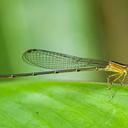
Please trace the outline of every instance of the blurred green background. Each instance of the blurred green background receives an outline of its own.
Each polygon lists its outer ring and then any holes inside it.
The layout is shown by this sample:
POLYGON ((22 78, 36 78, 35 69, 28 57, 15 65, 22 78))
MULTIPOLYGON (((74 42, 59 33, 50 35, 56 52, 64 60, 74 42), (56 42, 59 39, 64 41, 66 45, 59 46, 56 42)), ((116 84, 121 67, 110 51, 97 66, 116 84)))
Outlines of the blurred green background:
MULTIPOLYGON (((37 48, 49 50, 69 54, 86 58, 92 58, 104 60, 111 60, 118 61, 124 63, 128 63, 127 55, 128 37, 128 10, 127 8, 128 2, 125 0, 120 1, 118 0, 61 0, 26 0, 0 0, 0 73, 18 73, 27 72, 42 71, 45 69, 34 67, 23 62, 21 57, 24 51, 31 48, 37 48)), ((52 80, 57 79, 70 80, 99 81, 104 80, 102 73, 92 72, 90 73, 72 73, 53 75, 42 76, 31 78, 17 78, 20 79, 47 79, 52 80)))

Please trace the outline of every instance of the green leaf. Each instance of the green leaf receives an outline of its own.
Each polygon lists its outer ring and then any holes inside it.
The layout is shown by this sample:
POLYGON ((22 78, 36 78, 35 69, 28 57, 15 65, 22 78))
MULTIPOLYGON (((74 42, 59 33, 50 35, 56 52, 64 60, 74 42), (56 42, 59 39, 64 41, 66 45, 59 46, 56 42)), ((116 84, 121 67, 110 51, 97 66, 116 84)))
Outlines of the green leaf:
POLYGON ((30 82, 22 81, 10 81, 12 82, 1 83, 0 86, 0 128, 123 128, 128 127, 128 88, 119 86, 113 86, 111 90, 107 90, 107 84, 92 83, 78 82, 46 82, 34 81, 30 82))

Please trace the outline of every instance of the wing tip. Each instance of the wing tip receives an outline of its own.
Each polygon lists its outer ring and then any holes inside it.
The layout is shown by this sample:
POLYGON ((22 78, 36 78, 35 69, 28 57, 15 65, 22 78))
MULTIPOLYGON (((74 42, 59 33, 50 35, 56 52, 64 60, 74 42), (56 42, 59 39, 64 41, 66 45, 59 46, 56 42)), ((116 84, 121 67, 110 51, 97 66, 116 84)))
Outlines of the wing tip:
POLYGON ((31 53, 33 51, 37 51, 39 49, 29 49, 25 52, 31 53))

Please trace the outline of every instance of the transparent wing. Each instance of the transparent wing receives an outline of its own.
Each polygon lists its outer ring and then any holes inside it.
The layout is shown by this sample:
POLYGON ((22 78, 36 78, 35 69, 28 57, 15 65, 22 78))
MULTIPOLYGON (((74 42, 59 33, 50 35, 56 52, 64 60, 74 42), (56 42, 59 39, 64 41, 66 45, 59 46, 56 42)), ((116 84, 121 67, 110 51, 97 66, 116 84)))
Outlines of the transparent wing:
POLYGON ((69 69, 89 67, 105 68, 108 63, 108 62, 98 60, 82 58, 78 57, 65 54, 64 54, 50 51, 38 49, 31 49, 24 52, 23 57, 22 55, 24 61, 30 64, 40 67, 48 69, 69 69))

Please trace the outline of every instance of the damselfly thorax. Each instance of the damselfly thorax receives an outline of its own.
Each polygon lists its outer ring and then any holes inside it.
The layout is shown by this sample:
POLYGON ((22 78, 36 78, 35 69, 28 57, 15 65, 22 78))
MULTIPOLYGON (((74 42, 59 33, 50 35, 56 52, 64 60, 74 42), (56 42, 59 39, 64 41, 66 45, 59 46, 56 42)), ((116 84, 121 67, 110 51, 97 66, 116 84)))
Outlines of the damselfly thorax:
POLYGON ((125 81, 126 83, 126 81, 128 74, 128 66, 124 64, 119 63, 114 61, 110 61, 106 67, 105 70, 106 71, 114 72, 115 73, 109 76, 108 77, 108 82, 113 83, 117 81, 121 83, 122 85, 125 81))

